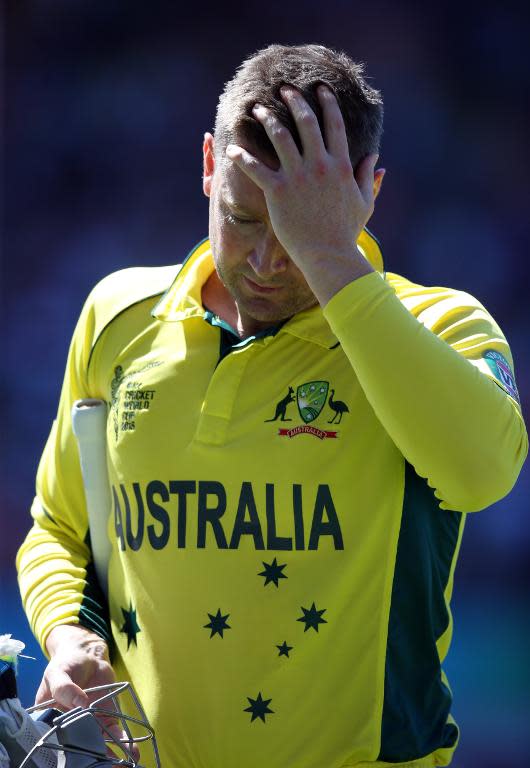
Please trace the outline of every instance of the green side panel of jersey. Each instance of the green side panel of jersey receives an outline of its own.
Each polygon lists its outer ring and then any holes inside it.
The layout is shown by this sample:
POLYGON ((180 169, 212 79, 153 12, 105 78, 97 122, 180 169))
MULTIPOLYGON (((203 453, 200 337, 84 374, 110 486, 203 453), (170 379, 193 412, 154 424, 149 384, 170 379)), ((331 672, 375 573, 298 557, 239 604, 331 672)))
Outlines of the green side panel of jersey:
POLYGON ((448 627, 449 617, 444 596, 458 542, 462 512, 441 510, 438 501, 426 481, 418 476, 412 466, 407 463, 405 469, 405 484, 402 519, 397 552, 391 603, 385 673, 385 687, 380 752, 378 760, 390 762, 406 762, 427 755, 442 747, 453 747, 458 739, 458 728, 446 722, 452 700, 451 693, 442 680, 436 641, 448 627))
MULTIPOLYGON (((112 638, 108 606, 102 590, 98 582, 93 562, 92 561, 87 565, 86 572, 86 580, 87 584, 84 591, 82 604, 79 613, 79 621, 81 625, 94 632, 104 639, 111 648, 112 638)), ((90 544, 89 533, 84 542, 90 544)))

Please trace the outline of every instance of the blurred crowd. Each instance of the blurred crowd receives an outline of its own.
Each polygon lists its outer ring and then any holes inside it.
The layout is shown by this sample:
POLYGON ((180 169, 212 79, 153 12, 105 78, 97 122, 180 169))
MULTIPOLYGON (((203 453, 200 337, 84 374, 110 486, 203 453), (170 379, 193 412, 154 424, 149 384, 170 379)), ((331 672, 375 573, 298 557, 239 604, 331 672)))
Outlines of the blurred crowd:
MULTIPOLYGON (((528 211, 530 207, 528 122, 529 100, 528 17, 518 4, 381 2, 359 3, 336 0, 202 3, 196 12, 175 2, 67 0, 18 0, 5 3, 5 205, 3 244, 4 369, 2 378, 3 470, 1 501, 0 575, 14 612, 20 612, 12 597, 15 551, 27 528, 37 462, 55 412, 70 335, 87 292, 106 273, 129 266, 178 263, 207 232, 207 202, 201 192, 201 144, 204 131, 212 130, 218 94, 244 56, 271 42, 294 43, 319 42, 344 50, 365 64, 373 85, 383 91, 386 116, 380 165, 388 169, 371 228, 381 242, 387 269, 423 284, 447 285, 473 292, 492 313, 510 341, 523 408, 530 407, 528 211)), ((507 499, 469 520, 457 574, 457 621, 472 632, 491 631, 495 622, 494 605, 509 606, 512 656, 517 656, 521 636, 530 639, 528 623, 530 471, 526 466, 514 491, 507 499), (476 629, 489 616, 489 629, 476 629)), ((513 709, 506 737, 513 754, 502 768, 517 768, 530 743, 514 726, 527 698, 528 664, 516 657, 502 660, 513 685, 504 691, 513 709)), ((481 754, 480 768, 489 766, 490 747, 481 754)), ((465 675, 465 665, 457 656, 454 669, 465 675)), ((502 721, 491 708, 491 721, 502 721)))

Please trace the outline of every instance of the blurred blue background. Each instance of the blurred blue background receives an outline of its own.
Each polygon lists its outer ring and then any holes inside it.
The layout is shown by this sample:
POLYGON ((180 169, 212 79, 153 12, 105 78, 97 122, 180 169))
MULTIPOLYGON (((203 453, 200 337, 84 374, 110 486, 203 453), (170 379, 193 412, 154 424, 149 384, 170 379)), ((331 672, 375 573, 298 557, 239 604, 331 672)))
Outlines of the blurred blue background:
MULTIPOLYGON (((18 0, 2 5, 5 34, 5 212, 3 228, 3 324, 2 383, 2 453, 0 565, 1 592, 0 630, 23 640, 37 660, 20 662, 21 700, 30 705, 45 663, 22 614, 14 572, 14 555, 27 529, 37 463, 55 412, 69 339, 85 296, 96 281, 109 272, 128 266, 177 263, 207 231, 207 203, 201 192, 201 143, 204 130, 212 130, 218 94, 244 56, 269 43, 319 42, 346 50, 353 58, 367 62, 367 73, 385 97, 386 119, 380 165, 388 170, 371 227, 382 243, 387 268, 424 284, 440 284, 468 290, 481 300, 503 327, 515 355, 517 380, 526 412, 530 406, 529 281, 529 15, 516 3, 342 2, 338 1, 198 3, 196 10, 171 2, 121 0, 18 0)), ((469 519, 457 572, 454 598, 455 634, 446 668, 455 694, 454 714, 462 728, 461 744, 453 765, 457 768, 522 768, 529 765, 530 743, 529 497, 530 471, 527 465, 509 498, 469 519)))

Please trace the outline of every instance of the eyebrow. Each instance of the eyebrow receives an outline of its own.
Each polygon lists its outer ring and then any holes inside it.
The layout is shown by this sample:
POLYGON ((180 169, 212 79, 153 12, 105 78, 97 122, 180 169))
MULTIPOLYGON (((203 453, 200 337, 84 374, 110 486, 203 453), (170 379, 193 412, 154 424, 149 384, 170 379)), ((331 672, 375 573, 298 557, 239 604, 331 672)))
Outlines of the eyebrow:
POLYGON ((235 200, 230 198, 223 195, 222 198, 223 202, 229 207, 235 211, 239 213, 245 214, 249 216, 258 216, 255 213, 241 205, 235 200))

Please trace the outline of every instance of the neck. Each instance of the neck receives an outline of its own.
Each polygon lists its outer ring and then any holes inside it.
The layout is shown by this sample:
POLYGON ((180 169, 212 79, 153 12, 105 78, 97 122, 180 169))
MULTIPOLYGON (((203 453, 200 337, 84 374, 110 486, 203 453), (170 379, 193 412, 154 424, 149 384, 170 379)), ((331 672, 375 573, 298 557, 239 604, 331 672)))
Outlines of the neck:
POLYGON ((216 271, 214 271, 207 280, 202 289, 202 302, 209 310, 213 312, 233 329, 242 340, 267 327, 266 323, 261 323, 255 319, 247 317, 241 314, 235 300, 220 280, 216 271))

